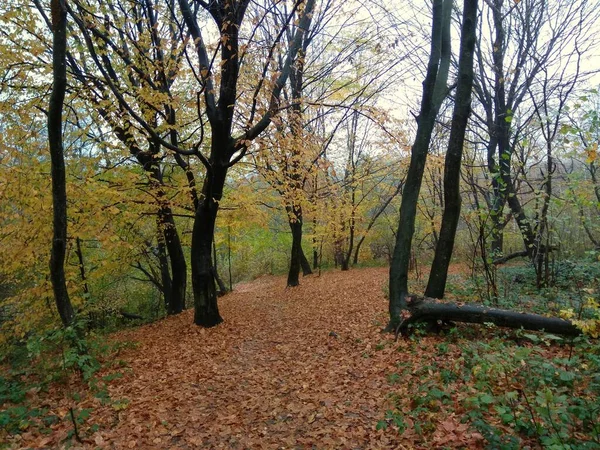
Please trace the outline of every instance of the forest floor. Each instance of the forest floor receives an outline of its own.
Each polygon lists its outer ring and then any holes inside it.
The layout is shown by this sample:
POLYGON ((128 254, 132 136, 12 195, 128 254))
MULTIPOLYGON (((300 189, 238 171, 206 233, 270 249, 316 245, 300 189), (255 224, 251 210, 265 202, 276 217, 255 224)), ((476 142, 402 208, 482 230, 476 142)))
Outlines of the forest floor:
MULTIPOLYGON (((138 344, 124 346, 115 357, 120 362, 103 373, 121 372, 123 377, 107 377, 111 403, 103 404, 91 395, 79 399, 78 408, 89 408, 91 414, 80 428, 83 444, 70 439, 70 448, 97 448, 190 449, 194 448, 265 449, 287 448, 350 449, 483 448, 483 437, 466 423, 461 423, 461 408, 459 399, 450 400, 450 407, 433 409, 427 420, 429 430, 426 437, 416 431, 409 419, 400 430, 392 424, 381 427, 387 411, 393 409, 393 395, 409 398, 417 394, 410 389, 422 374, 418 369, 439 358, 457 358, 453 350, 440 357, 437 350, 445 336, 430 336, 394 341, 394 336, 380 333, 387 321, 387 303, 383 294, 389 272, 386 268, 328 272, 303 278, 299 287, 285 288, 285 277, 266 276, 237 286, 234 292, 220 298, 220 309, 225 322, 213 329, 202 329, 192 324, 193 310, 155 323, 113 334, 114 339, 138 344), (389 377, 401 365, 411 367, 405 374, 413 384, 389 377)), ((11 437, 13 447, 53 448, 59 446, 73 428, 66 414, 73 401, 57 391, 51 409, 66 419, 52 426, 51 434, 41 435, 30 431, 11 437)))

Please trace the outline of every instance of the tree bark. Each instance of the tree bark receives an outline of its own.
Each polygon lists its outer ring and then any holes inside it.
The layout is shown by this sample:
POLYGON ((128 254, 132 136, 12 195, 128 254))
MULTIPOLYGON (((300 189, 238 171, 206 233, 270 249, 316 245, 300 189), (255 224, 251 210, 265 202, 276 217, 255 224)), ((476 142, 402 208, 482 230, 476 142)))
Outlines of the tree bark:
MULTIPOLYGON (((124 103, 117 104, 119 115, 112 114, 105 104, 112 99, 108 95, 110 83, 119 83, 119 77, 113 69, 110 58, 96 59, 97 68, 106 74, 104 82, 88 74, 86 66, 78 66, 73 55, 68 55, 71 69, 79 82, 87 86, 91 81, 97 89, 87 89, 88 99, 93 103, 101 117, 109 124, 117 138, 125 145, 149 177, 148 184, 154 190, 158 206, 157 213, 157 221, 159 246, 165 245, 167 252, 163 253, 159 250, 164 301, 168 314, 176 314, 184 310, 187 281, 187 268, 184 254, 173 216, 169 199, 165 195, 160 158, 157 157, 162 149, 161 138, 149 132, 140 140, 147 143, 147 148, 139 143, 136 135, 131 131, 135 128, 131 122, 131 117, 124 103), (166 264, 167 256, 172 270, 166 264)), ((155 46, 160 47, 160 39, 156 33, 156 25, 152 0, 140 3, 141 22, 148 20, 151 38, 155 46)), ((163 104, 168 124, 172 127, 169 133, 170 142, 174 146, 178 145, 177 133, 175 132, 176 114, 170 103, 163 104)), ((169 95, 175 74, 158 71, 156 81, 159 92, 169 95)), ((149 117, 147 125, 155 130, 158 122, 158 112, 151 110, 143 100, 138 100, 137 107, 149 117)), ((179 155, 176 155, 177 164, 186 172, 193 202, 197 203, 194 178, 188 166, 179 155)), ((152 55, 159 67, 165 67, 165 54, 160 50, 152 55)), ((94 30, 92 26, 87 27, 81 19, 74 15, 76 21, 82 31, 94 30)), ((137 73, 134 77, 131 73, 128 81, 138 88, 141 84, 137 73)), ((88 50, 93 51, 93 40, 87 39, 88 50)), ((127 53, 126 40, 118 44, 124 46, 121 50, 127 53)), ((172 54, 166 58, 173 58, 172 54)))
MULTIPOLYGON (((219 164, 214 160, 209 168, 203 188, 203 198, 196 212, 192 232, 191 265, 193 291, 195 312, 194 323, 204 327, 214 327, 223 321, 218 308, 218 299, 214 276, 212 258, 212 249, 216 219, 220 200, 221 200, 227 172, 227 167, 219 164)), ((213 137, 212 146, 219 145, 218 138, 213 137)))
POLYGON ((417 120, 418 124, 417 134, 412 148, 410 165, 404 187, 400 211, 400 217, 390 271, 389 290, 390 294, 389 305, 390 322, 386 328, 393 331, 400 320, 401 312, 406 306, 406 297, 408 293, 408 277, 412 240, 414 233, 417 206, 425 165, 428 149, 435 121, 443 100, 447 93, 447 80, 451 53, 450 48, 450 21, 452 0, 435 0, 433 6, 432 35, 431 51, 425 80, 423 84, 423 94, 421 104, 421 110, 417 120))
POLYGON ((138 161, 149 174, 149 183, 154 190, 158 204, 157 219, 158 232, 164 237, 164 244, 166 248, 171 269, 168 283, 165 283, 165 276, 169 275, 169 269, 163 267, 164 262, 161 262, 161 274, 163 279, 164 295, 168 315, 180 314, 185 308, 187 280, 187 265, 181 242, 174 219, 170 203, 166 196, 164 189, 164 183, 161 171, 154 157, 160 149, 160 145, 156 143, 150 146, 151 153, 137 151, 135 146, 130 146, 130 152, 135 155, 138 161))
POLYGON ((444 208, 440 232, 427 286, 425 293, 426 297, 442 298, 445 291, 448 269, 453 251, 455 237, 461 209, 460 184, 460 175, 465 133, 471 109, 471 93, 473 85, 473 68, 474 50, 476 38, 477 0, 465 0, 464 4, 458 73, 458 82, 448 148, 445 159, 444 180, 444 208))
POLYGON ((67 212, 66 171, 65 167, 62 128, 63 122, 62 117, 64 100, 67 86, 66 63, 67 39, 67 14, 64 0, 52 0, 51 5, 53 36, 52 50, 53 54, 53 85, 49 105, 47 122, 49 147, 51 162, 53 213, 53 234, 50 264, 50 278, 52 283, 55 300, 62 323, 67 326, 73 321, 74 313, 67 288, 64 266, 67 240, 67 212))
POLYGON ((163 231, 168 252, 171 268, 171 288, 168 314, 177 314, 181 312, 185 309, 187 278, 187 266, 180 239, 176 227, 170 207, 165 213, 163 219, 163 231))
MULTIPOLYGON (((350 218, 349 235, 349 241, 347 251, 343 254, 343 258, 341 264, 341 271, 348 271, 350 267, 350 261, 354 247, 355 233, 355 227, 356 229, 355 223, 354 212, 353 210, 350 218)), ((354 208, 355 193, 353 190, 352 195, 352 207, 354 208)))
POLYGON ((288 287, 299 286, 299 275, 301 267, 301 261, 302 249, 301 245, 302 241, 302 211, 300 206, 294 212, 290 211, 290 208, 285 208, 288 209, 289 224, 291 229, 292 239, 292 243, 290 264, 290 268, 288 273, 287 284, 288 287))
POLYGON ((213 239, 213 275, 219 289, 218 295, 222 296, 229 292, 226 286, 219 274, 217 262, 217 254, 216 245, 213 239))
MULTIPOLYGON (((288 182, 294 193, 294 197, 298 198, 303 190, 305 181, 301 175, 301 164, 302 152, 299 141, 303 138, 303 129, 302 96, 304 85, 304 68, 307 48, 310 42, 310 37, 307 32, 303 38, 302 47, 299 51, 297 59, 290 72, 289 80, 292 102, 290 112, 290 130, 298 145, 292 147, 291 169, 288 182)), ((286 209, 292 234, 292 243, 290 269, 288 275, 287 287, 299 285, 299 272, 301 267, 304 275, 312 273, 302 248, 302 235, 303 221, 301 204, 296 205, 294 201, 286 209)))
POLYGON ((227 287, 219 275, 218 271, 216 267, 213 267, 213 275, 215 282, 217 285, 219 289, 218 291, 218 295, 221 296, 225 295, 228 291, 227 287))
POLYGON ((87 283, 87 278, 86 274, 84 258, 81 245, 81 240, 78 236, 76 239, 76 247, 75 252, 78 259, 79 270, 80 272, 80 277, 83 284, 83 291, 85 296, 89 296, 89 287, 87 283))
POLYGON ((164 238, 160 229, 160 226, 157 226, 158 234, 157 239, 158 237, 157 249, 161 280, 160 287, 162 292, 165 309, 169 315, 172 303, 171 297, 172 289, 172 280, 169 268, 169 264, 164 238))
POLYGON ((491 323, 503 327, 540 331, 568 336, 576 336, 581 334, 580 330, 568 320, 543 316, 535 314, 522 313, 506 310, 491 308, 485 306, 469 304, 460 305, 449 303, 438 303, 426 300, 409 307, 410 316, 400 322, 396 329, 396 334, 407 335, 409 325, 419 322, 446 321, 482 324, 491 323))
POLYGON ((194 224, 192 235, 192 280, 194 296, 194 303, 195 309, 194 324, 205 327, 212 327, 217 325, 223 321, 218 309, 217 294, 211 263, 211 257, 212 251, 211 246, 215 220, 218 206, 211 201, 212 205, 202 205, 198 210, 194 224))
POLYGON ((300 249, 301 253, 301 257, 300 261, 303 274, 303 276, 311 275, 312 273, 311 267, 309 262, 306 257, 302 247, 300 249))

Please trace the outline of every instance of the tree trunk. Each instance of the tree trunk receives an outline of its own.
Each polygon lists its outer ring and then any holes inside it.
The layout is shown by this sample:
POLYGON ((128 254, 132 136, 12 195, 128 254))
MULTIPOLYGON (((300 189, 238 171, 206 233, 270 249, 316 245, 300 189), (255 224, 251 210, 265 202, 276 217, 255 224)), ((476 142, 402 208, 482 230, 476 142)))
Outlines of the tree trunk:
MULTIPOLYGON (((248 121, 248 129, 237 138, 232 135, 233 125, 238 97, 237 87, 240 71, 240 48, 239 33, 249 1, 203 3, 202 7, 211 14, 220 30, 221 41, 227 40, 227 45, 220 45, 220 63, 213 65, 201 33, 196 7, 192 8, 187 0, 179 0, 178 3, 186 26, 194 43, 199 66, 206 113, 211 133, 210 156, 206 158, 199 150, 199 143, 195 148, 195 155, 200 158, 206 169, 202 192, 202 200, 196 210, 192 236, 191 260, 195 310, 195 323, 202 326, 211 327, 223 322, 218 310, 217 298, 212 267, 212 245, 219 202, 221 201, 228 168, 243 158, 251 141, 257 137, 268 127, 279 108, 279 98, 297 57, 305 36, 310 27, 315 0, 307 0, 297 22, 297 27, 285 57, 285 62, 278 76, 273 80, 268 108, 259 120, 254 121, 258 103, 255 96, 248 121), (215 82, 218 78, 218 94, 215 82), (218 71, 217 77, 213 71, 218 71)), ((263 82, 259 80, 257 95, 263 82)))
MULTIPOLYGON (((168 296, 167 313, 170 315, 181 313, 185 308, 187 280, 187 266, 179 235, 175 223, 170 203, 166 196, 163 185, 163 178, 160 168, 153 157, 145 157, 146 153, 141 152, 137 152, 136 157, 141 165, 149 172, 150 184, 155 191, 158 204, 157 221, 158 228, 164 239, 164 244, 166 247, 171 268, 169 283, 165 284, 165 272, 161 262, 161 273, 163 280, 163 285, 165 292, 169 289, 168 295, 165 294, 165 302, 168 296)), ((157 153, 161 146, 157 144, 154 147, 157 153)))
MULTIPOLYGON (((499 168, 496 162, 495 153, 498 146, 498 140, 494 133, 490 138, 487 148, 487 158, 488 170, 491 175, 491 183, 492 189, 491 198, 489 202, 491 225, 491 236, 490 249, 492 257, 496 257, 503 254, 503 246, 504 236, 503 232, 504 226, 503 210, 506 202, 503 185, 500 178, 499 168)), ((496 134, 497 128, 493 124, 492 128, 496 134)))
MULTIPOLYGON (((313 270, 317 270, 319 266, 319 254, 318 249, 316 232, 317 228, 317 219, 315 214, 312 221, 312 231, 313 235, 312 240, 312 250, 313 270)), ((318 179, 315 174, 314 186, 314 190, 317 191, 318 185, 318 179)))
POLYGON ((191 263, 195 312, 194 319, 194 324, 205 327, 214 327, 223 321, 218 309, 218 302, 212 264, 212 244, 218 207, 218 203, 212 198, 205 198, 201 203, 196 213, 192 234, 191 263))
POLYGON ((80 277, 83 284, 83 291, 85 296, 89 297, 89 287, 87 283, 87 279, 85 267, 84 258, 81 245, 81 240, 78 236, 76 239, 76 248, 75 250, 78 261, 79 269, 80 273, 80 277))
POLYGON ((483 324, 490 323, 503 327, 540 331, 568 336, 577 336, 582 332, 568 320, 547 317, 535 314, 522 313, 506 310, 491 308, 485 306, 469 304, 460 305, 449 303, 438 303, 426 300, 409 307, 410 316, 399 323, 396 329, 396 334, 406 335, 408 331, 408 326, 418 322, 446 321, 483 324))
POLYGON ((400 321, 401 312, 406 306, 406 297, 408 293, 408 276, 412 239, 414 232, 417 206, 425 165, 428 149, 436 117, 447 92, 447 81, 450 57, 450 21, 452 0, 435 0, 433 6, 432 37, 431 52, 428 64, 427 73, 423 86, 423 93, 416 137, 412 148, 410 165, 404 187, 400 212, 400 217, 390 271, 389 290, 390 294, 389 305, 390 322, 387 329, 392 331, 400 321))
POLYGON ((216 267, 213 267, 213 276, 216 283, 219 289, 218 291, 218 295, 221 296, 225 295, 228 291, 227 287, 219 275, 216 267))
POLYGON ((359 116, 357 111, 354 111, 348 128, 347 147, 348 152, 345 172, 344 177, 345 193, 350 193, 350 210, 348 244, 347 250, 342 254, 341 267, 341 271, 348 271, 350 266, 350 261, 354 245, 356 226, 355 216, 356 212, 356 189, 357 191, 356 181, 357 161, 360 157, 360 151, 357 147, 357 138, 358 122, 359 116))
POLYGON ((218 294, 221 296, 225 295, 229 291, 226 286, 219 274, 218 266, 217 261, 217 256, 216 245, 213 239, 213 275, 216 283, 219 288, 218 294))
MULTIPOLYGON (((307 34, 303 39, 297 59, 290 72, 289 80, 291 92, 290 131, 296 140, 302 139, 303 135, 302 93, 304 85, 304 67, 306 52, 311 38, 307 34)), ((287 286, 299 286, 299 272, 301 267, 304 275, 312 273, 302 248, 302 229, 303 223, 302 206, 293 204, 286 209, 292 234, 292 245, 290 267, 288 275, 287 286)), ((302 169, 300 162, 302 156, 300 151, 295 145, 292 149, 291 168, 288 181, 293 192, 298 196, 304 190, 304 181, 300 175, 302 169)))
POLYGON ((62 323, 66 326, 70 324, 74 317, 74 311, 68 294, 64 267, 67 239, 67 205, 66 180, 62 128, 63 123, 62 119, 63 107, 67 84, 66 63, 67 35, 66 36, 67 16, 64 0, 52 0, 51 4, 53 35, 53 85, 49 104, 47 125, 48 129, 49 150, 51 157, 52 190, 53 208, 53 236, 50 263, 50 275, 56 304, 62 323))
POLYGON ((340 267, 341 271, 348 271, 349 269, 349 259, 345 256, 347 255, 342 255, 342 257, 340 267))
POLYGON ((357 244, 355 251, 354 250, 353 265, 354 265, 358 264, 359 258, 359 253, 362 245, 366 237, 366 232, 365 235, 362 236, 357 244))
MULTIPOLYGON (((497 161, 494 160, 494 154, 488 154, 488 165, 493 164, 491 171, 492 179, 495 184, 492 214, 494 224, 492 245, 493 255, 501 253, 502 237, 502 228, 504 227, 503 210, 507 203, 519 227, 523 240, 525 248, 532 262, 535 254, 535 236, 514 189, 511 171, 511 160, 513 152, 510 141, 513 109, 515 108, 513 95, 509 92, 508 99, 506 94, 506 74, 504 64, 506 45, 506 33, 503 22, 505 17, 502 11, 503 0, 497 0, 493 7, 493 23, 496 31, 494 45, 493 58, 495 77, 494 84, 494 110, 493 141, 497 143, 497 161)), ((489 148, 492 152, 496 150, 496 146, 489 148)))
POLYGON ((458 83, 448 148, 445 161, 444 178, 444 209, 439 237, 425 295, 434 298, 442 298, 445 291, 448 269, 453 251, 455 237, 461 209, 460 182, 461 163, 465 137, 465 133, 471 109, 471 93, 473 85, 473 60, 476 37, 477 5, 477 0, 465 0, 464 4, 458 73, 458 83))
POLYGON ((159 227, 158 233, 159 232, 157 248, 161 279, 161 285, 160 283, 164 303, 167 314, 171 314, 171 308, 172 302, 171 298, 172 288, 172 281, 169 268, 169 263, 165 243, 159 227))
POLYGON ((299 275, 301 267, 301 259, 302 249, 301 245, 302 241, 302 211, 299 206, 295 211, 288 207, 288 217, 290 217, 289 223, 292 235, 292 244, 290 266, 288 274, 287 285, 288 287, 299 286, 299 275))
MULTIPOLYGON (((219 202, 222 198, 227 172, 227 165, 213 161, 208 163, 207 172, 202 191, 202 199, 196 212, 192 233, 191 262, 194 303, 195 312, 194 323, 206 327, 214 327, 223 321, 218 309, 218 297, 215 282, 212 258, 212 249, 216 219, 219 206, 219 202)), ((225 145, 214 135, 212 146, 225 145)))
MULTIPOLYGON (((355 231, 355 225, 354 212, 353 210, 352 215, 350 222, 349 233, 349 240, 347 252, 343 256, 341 267, 341 271, 345 271, 349 270, 350 266, 350 261, 352 253, 354 247, 355 231)), ((354 204, 354 191, 352 194, 352 200, 354 204)))
POLYGON ((187 267, 185 257, 172 213, 171 207, 161 208, 160 214, 165 242, 168 252, 171 268, 171 288, 168 314, 177 314, 181 312, 185 309, 187 278, 187 267))
POLYGON ((306 257, 302 247, 300 249, 301 255, 301 259, 300 261, 303 274, 303 276, 311 275, 312 273, 311 267, 309 262, 306 257))

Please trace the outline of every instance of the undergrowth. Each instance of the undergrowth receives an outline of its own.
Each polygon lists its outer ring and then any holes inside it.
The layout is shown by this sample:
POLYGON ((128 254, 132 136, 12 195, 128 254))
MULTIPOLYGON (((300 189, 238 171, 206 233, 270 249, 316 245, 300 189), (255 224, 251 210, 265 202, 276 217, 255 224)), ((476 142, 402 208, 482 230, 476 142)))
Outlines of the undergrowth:
MULTIPOLYGON (((127 344, 108 344, 103 336, 86 333, 87 323, 80 321, 71 326, 32 336, 24 342, 9 349, 1 363, 0 370, 0 441, 5 441, 22 433, 35 430, 43 435, 51 432, 51 429, 64 420, 72 428, 67 437, 81 440, 82 435, 96 431, 98 427, 87 422, 93 409, 79 406, 81 401, 90 394, 102 404, 110 404, 115 402, 110 396, 107 389, 107 383, 123 375, 116 369, 101 377, 100 373, 111 367, 122 365, 120 361, 112 359, 122 346, 127 344), (63 414, 56 409, 57 394, 59 399, 66 398, 71 406, 63 414)), ((124 400, 115 400, 121 404, 124 400)))
POLYGON ((474 431, 480 432, 488 449, 518 450, 528 445, 537 445, 547 449, 600 449, 600 345, 582 337, 570 343, 551 335, 522 333, 501 334, 487 341, 467 340, 455 330, 447 342, 437 344, 437 353, 430 364, 415 367, 407 363, 399 363, 397 371, 387 376, 390 387, 402 382, 404 392, 414 392, 412 399, 390 393, 393 406, 376 426, 381 429, 393 428, 402 434, 410 423, 426 444, 439 424, 432 417, 439 419, 455 414, 474 431))
MULTIPOLYGON (((553 268, 552 285, 543 289, 535 289, 535 274, 531 267, 507 267, 497 271, 501 294, 493 306, 570 318, 586 335, 568 339, 546 334, 521 331, 503 331, 492 325, 480 327, 471 325, 454 328, 437 343, 429 364, 416 366, 408 362, 398 363, 398 370, 388 375, 391 390, 390 397, 393 407, 387 411, 376 426, 380 429, 417 432, 425 447, 445 417, 459 417, 472 433, 479 433, 488 449, 508 450, 535 447, 558 450, 600 449, 600 343, 595 339, 600 332, 600 311, 598 299, 600 268, 597 263, 563 261, 553 268), (402 392, 414 392, 412 399, 395 394, 393 385, 403 383, 402 392)), ((481 279, 454 276, 450 280, 449 293, 459 301, 488 303, 481 295, 481 279)), ((420 342, 424 333, 417 329, 411 339, 420 342)), ((425 348, 415 345, 413 352, 426 352, 425 348)), ((423 361, 422 356, 407 361, 423 361)))

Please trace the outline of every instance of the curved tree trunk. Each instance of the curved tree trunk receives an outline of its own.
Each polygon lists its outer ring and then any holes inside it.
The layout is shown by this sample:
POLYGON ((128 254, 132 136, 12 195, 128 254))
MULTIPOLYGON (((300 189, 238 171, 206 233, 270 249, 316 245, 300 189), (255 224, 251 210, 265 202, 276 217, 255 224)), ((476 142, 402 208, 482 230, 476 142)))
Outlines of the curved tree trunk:
MULTIPOLYGON (((506 54, 507 41, 510 31, 505 29, 506 16, 502 9, 504 0, 494 0, 491 5, 493 13, 493 25, 495 32, 492 57, 494 69, 493 108, 493 122, 490 134, 490 144, 488 148, 488 169, 491 175, 493 190, 491 217, 493 222, 492 237, 492 255, 499 258, 502 254, 503 230, 506 224, 503 215, 503 209, 507 203, 521 233, 525 249, 533 264, 537 250, 534 231, 524 211, 518 196, 516 195, 511 168, 511 159, 514 152, 514 142, 511 146, 512 115, 522 100, 521 94, 515 94, 522 88, 516 88, 514 82, 508 83, 506 79, 508 70, 504 63, 506 54)), ((528 58, 520 58, 516 67, 510 66, 511 73, 521 74, 528 58)), ((531 43, 522 41, 523 48, 527 49, 531 43)), ((534 21, 528 26, 535 27, 538 23, 534 21)), ((524 33, 535 33, 532 28, 524 33)), ((532 82, 523 80, 527 86, 532 82)), ((534 64, 541 64, 537 60, 534 64)))
POLYGON ((359 253, 362 245, 366 237, 366 232, 365 235, 361 236, 354 252, 353 262, 353 266, 354 265, 358 264, 359 258, 359 253))
MULTIPOLYGON (((349 239, 348 248, 345 254, 343 254, 343 258, 341 264, 341 271, 345 271, 349 270, 350 266, 350 261, 354 247, 355 233, 355 226, 354 211, 350 220, 349 235, 349 239)), ((352 200, 354 203, 354 191, 352 194, 353 199, 352 200)))
POLYGON ((464 4, 458 74, 458 83, 448 148, 445 161, 444 178, 444 210, 440 232, 425 294, 427 297, 442 298, 445 291, 448 269, 453 251, 455 237, 461 209, 460 182, 460 174, 466 127, 471 110, 471 93, 473 85, 473 61, 476 36, 477 6, 477 0, 465 0, 464 4))
POLYGON ((408 293, 408 277, 412 240, 414 232, 417 206, 426 160, 429 145, 436 117, 447 92, 447 80, 451 53, 450 48, 450 21, 452 0, 435 0, 433 6, 432 38, 431 51, 423 91, 416 138, 412 148, 410 165, 404 187, 400 212, 400 218, 390 270, 389 290, 390 294, 389 305, 390 322, 387 329, 392 331, 400 321, 401 312, 406 306, 406 297, 408 293))
POLYGON ((219 275, 219 274, 216 267, 213 267, 213 275, 215 282, 217 285, 219 289, 218 291, 218 295, 221 296, 225 295, 229 291, 227 287, 219 275))
MULTIPOLYGON (((255 117, 257 101, 255 96, 246 130, 238 137, 232 136, 233 125, 238 97, 237 86, 240 73, 240 33, 249 1, 229 2, 202 2, 201 7, 215 19, 222 41, 227 39, 227 45, 220 45, 220 64, 213 64, 203 38, 202 29, 198 19, 196 6, 192 7, 187 0, 178 0, 179 8, 195 48, 205 104, 205 111, 211 131, 210 155, 207 159, 199 150, 199 143, 194 153, 200 158, 206 169, 200 205, 196 210, 192 236, 191 263, 195 310, 195 323, 202 326, 211 327, 223 322, 218 309, 212 262, 212 245, 219 202, 221 201, 228 168, 242 159, 245 155, 249 144, 267 128, 278 111, 280 95, 294 65, 311 22, 315 0, 307 0, 299 16, 296 29, 284 58, 285 62, 277 77, 273 80, 268 108, 260 118, 255 117)), ((264 83, 260 79, 259 88, 264 83)))
POLYGON ((89 287, 87 282, 87 278, 85 266, 84 257, 81 244, 81 240, 78 236, 76 239, 76 245, 75 252, 78 259, 79 266, 80 278, 83 284, 83 291, 85 296, 89 296, 90 292, 89 291, 89 287))
POLYGON ((47 122, 49 146, 51 162, 53 212, 53 234, 50 264, 50 275, 56 304, 62 323, 66 326, 70 324, 74 317, 74 312, 67 289, 64 267, 67 239, 67 205, 66 180, 62 128, 63 123, 62 119, 63 107, 67 84, 66 65, 67 35, 66 36, 67 20, 66 9, 64 0, 52 0, 51 4, 53 35, 53 83, 48 112, 48 118, 47 122))

